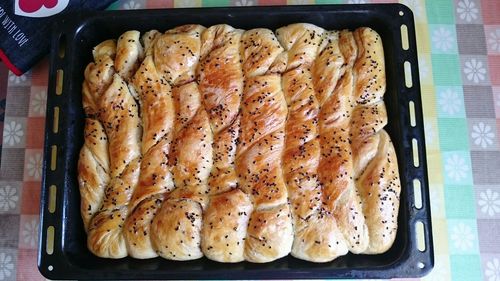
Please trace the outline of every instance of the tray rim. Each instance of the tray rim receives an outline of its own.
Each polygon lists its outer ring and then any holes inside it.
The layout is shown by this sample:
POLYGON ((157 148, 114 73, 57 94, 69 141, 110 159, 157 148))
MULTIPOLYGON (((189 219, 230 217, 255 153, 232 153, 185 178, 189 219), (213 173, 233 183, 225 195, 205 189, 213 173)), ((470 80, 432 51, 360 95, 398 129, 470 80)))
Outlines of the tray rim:
MULTIPOLYGON (((384 7, 398 9, 404 13, 403 22, 408 28, 408 35, 410 46, 409 51, 402 52, 403 60, 411 62, 411 70, 413 82, 413 88, 404 90, 400 95, 405 95, 414 102, 416 125, 412 132, 415 138, 420 137, 421 142, 418 147, 418 156, 420 160, 420 166, 415 168, 421 177, 422 208, 417 210, 413 205, 407 206, 411 224, 418 220, 425 223, 424 237, 427 249, 423 252, 415 252, 416 248, 414 244, 409 247, 397 261, 390 265, 378 267, 339 268, 324 270, 276 270, 272 272, 247 272, 250 279, 307 278, 381 278, 404 277, 419 277, 425 275, 432 269, 434 262, 427 168, 421 99, 415 33, 415 25, 412 11, 403 4, 380 4, 348 5, 317 5, 295 6, 223 7, 119 11, 95 11, 84 14, 80 13, 72 13, 61 16, 55 21, 53 27, 49 77, 44 153, 42 180, 42 191, 40 209, 40 220, 38 254, 38 269, 46 278, 74 278, 79 272, 58 276, 56 271, 49 270, 47 266, 47 259, 49 255, 45 254, 47 234, 43 231, 49 224, 53 225, 57 222, 54 214, 48 212, 48 195, 50 187, 49 180, 55 176, 51 174, 51 144, 62 142, 52 133, 53 117, 49 113, 54 104, 64 105, 64 102, 56 103, 53 97, 56 89, 56 72, 61 66, 53 61, 58 61, 57 46, 60 33, 77 32, 81 22, 105 16, 122 17, 126 14, 132 17, 139 16, 145 12, 160 15, 167 13, 185 13, 219 11, 232 11, 280 9, 290 12, 317 11, 327 7, 330 11, 352 12, 374 8, 384 7), (426 264, 424 269, 416 270, 415 265, 418 256, 424 260, 426 264), (69 21, 71 26, 65 26, 69 21), (413 262, 413 267, 407 266, 413 262), (408 255, 411 251, 414 255, 408 255), (399 272, 407 275, 397 274, 399 272)), ((198 279, 215 279, 220 278, 237 279, 237 276, 231 275, 227 271, 193 272, 186 272, 179 271, 170 273, 167 277, 175 279, 198 279)), ((86 272, 88 278, 117 278, 108 274, 98 271, 86 272)), ((118 278, 159 278, 166 276, 153 273, 147 276, 130 276, 118 275, 118 278)), ((57 215, 64 221, 66 215, 64 206, 57 206, 57 215)), ((70 267, 69 261, 63 257, 58 260, 70 267)), ((57 248, 57 236, 63 236, 56 232, 54 240, 54 248, 57 248)), ((410 231, 409 236, 410 242, 415 242, 414 234, 410 231)), ((408 188, 408 198, 414 192, 408 188)), ((58 199, 56 204, 61 204, 62 199, 58 199)), ((62 228, 63 233, 65 228, 63 223, 62 228)), ((64 81, 63 86, 69 82, 64 81)), ((63 246, 65 241, 60 241, 63 246)), ((408 204, 413 203, 409 199, 408 204)))

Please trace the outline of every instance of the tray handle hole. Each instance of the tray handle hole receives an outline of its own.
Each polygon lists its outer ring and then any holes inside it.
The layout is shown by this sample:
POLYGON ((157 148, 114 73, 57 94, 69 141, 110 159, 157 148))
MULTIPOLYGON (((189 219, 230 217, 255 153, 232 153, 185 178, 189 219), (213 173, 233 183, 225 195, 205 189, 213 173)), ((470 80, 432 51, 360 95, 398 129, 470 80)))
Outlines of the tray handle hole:
POLYGON ((52 265, 49 265, 48 268, 49 271, 53 271, 53 269, 54 269, 52 265))
POLYGON ((413 163, 415 167, 419 167, 419 161, 418 146, 418 142, 414 137, 412 140, 412 149, 413 159, 413 163))
POLYGON ((413 101, 410 101, 409 104, 410 123, 411 126, 414 127, 416 126, 416 122, 415 109, 415 105, 413 101))
POLYGON ((420 252, 424 252, 425 250, 425 244, 424 227, 424 223, 420 221, 417 221, 415 224, 415 231, 417 235, 417 248, 420 252))
POLYGON ((412 88, 413 84, 412 79, 411 69, 411 65, 410 62, 406 61, 404 63, 405 84, 407 88, 412 88))
POLYGON ((57 193, 57 189, 55 185, 51 185, 49 188, 49 202, 48 209, 50 213, 54 213, 56 209, 56 202, 57 196, 56 198, 57 193))
POLYGON ((418 221, 415 223, 415 227, 417 239, 417 248, 420 252, 424 252, 426 249, 424 233, 424 223, 423 225, 422 221, 418 221))
POLYGON ((46 251, 48 255, 52 255, 54 251, 54 240, 55 230, 54 226, 49 226, 47 229, 47 236, 46 247, 46 251))
POLYGON ((422 208, 422 202, 421 185, 420 180, 416 179, 413 180, 414 196, 414 200, 415 208, 420 209, 422 208))
POLYGON ((57 147, 56 145, 52 145, 51 148, 51 158, 50 167, 51 171, 55 171, 56 170, 57 162, 57 147))
POLYGON ((53 133, 58 133, 59 117, 59 107, 55 106, 57 107, 54 107, 53 124, 53 133))
POLYGON ((401 37, 402 46, 403 50, 408 50, 409 48, 408 27, 404 24, 403 23, 400 27, 401 37))
POLYGON ((56 73, 56 95, 61 95, 63 90, 63 86, 64 72, 62 69, 58 69, 56 73))
POLYGON ((404 16, 404 12, 403 11, 399 11, 399 16, 404 16))
POLYGON ((64 34, 60 35, 58 45, 58 54, 61 59, 64 58, 65 54, 66 46, 66 36, 67 35, 64 34))
POLYGON ((425 268, 425 264, 422 262, 418 262, 417 265, 419 269, 424 269, 425 268))

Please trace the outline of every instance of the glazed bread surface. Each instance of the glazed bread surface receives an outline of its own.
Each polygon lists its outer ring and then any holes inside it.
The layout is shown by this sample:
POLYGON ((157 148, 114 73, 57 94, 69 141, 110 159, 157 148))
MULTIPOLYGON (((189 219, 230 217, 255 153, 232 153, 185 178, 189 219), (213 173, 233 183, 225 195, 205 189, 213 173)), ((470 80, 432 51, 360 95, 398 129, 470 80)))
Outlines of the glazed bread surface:
POLYGON ((123 33, 119 38, 104 41, 93 48, 93 61, 85 68, 82 89, 82 103, 85 114, 84 141, 77 164, 82 217, 89 250, 97 256, 107 258, 131 257, 141 259, 158 257, 181 261, 205 258, 224 263, 243 262, 266 263, 291 255, 300 259, 319 263, 331 261, 350 252, 356 254, 380 254, 390 249, 396 237, 401 186, 395 148, 384 128, 388 122, 384 99, 386 85, 384 55, 381 38, 374 30, 364 27, 353 30, 327 30, 309 23, 295 23, 273 31, 265 28, 243 30, 224 24, 207 27, 192 24, 175 27, 164 32, 153 30, 143 33, 133 30, 123 33))

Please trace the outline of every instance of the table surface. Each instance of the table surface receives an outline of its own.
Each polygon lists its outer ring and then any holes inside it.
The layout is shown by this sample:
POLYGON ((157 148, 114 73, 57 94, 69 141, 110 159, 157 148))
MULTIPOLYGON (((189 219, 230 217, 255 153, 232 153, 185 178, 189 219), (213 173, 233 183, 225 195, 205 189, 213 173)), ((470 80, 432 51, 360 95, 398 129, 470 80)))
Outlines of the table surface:
MULTIPOLYGON (((428 0, 406 0, 401 2, 409 6, 415 15, 428 161, 435 254, 435 269, 422 280, 500 280, 500 147, 500 17, 500 0, 428 0)), ((0 65, 0 127, 0 134, 2 138, 0 170, 0 280, 36 280, 43 279, 36 267, 36 247, 38 238, 40 185, 48 72, 48 60, 44 59, 24 76, 16 77, 0 65)), ((285 4, 311 4, 315 1, 255 0, 207 0, 199 1, 145 0, 124 0, 113 3, 109 9, 134 9, 197 6, 227 6, 285 4)), ((345 2, 363 3, 368 2, 395 2, 383 1, 350 0, 345 2)), ((345 1, 319 0, 315 3, 337 3, 345 1)))

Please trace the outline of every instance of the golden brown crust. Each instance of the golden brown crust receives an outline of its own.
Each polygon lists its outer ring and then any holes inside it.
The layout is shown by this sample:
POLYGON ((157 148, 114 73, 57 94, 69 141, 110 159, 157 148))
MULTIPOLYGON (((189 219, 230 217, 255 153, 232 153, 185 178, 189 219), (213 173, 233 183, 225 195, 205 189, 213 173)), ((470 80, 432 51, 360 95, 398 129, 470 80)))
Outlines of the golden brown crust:
POLYGON ((289 207, 286 203, 269 209, 259 210, 255 210, 252 214, 249 221, 245 244, 245 251, 244 255, 246 260, 251 262, 260 263, 269 262, 285 256, 290 253, 293 241, 293 231, 289 207))
POLYGON ((144 33, 142 37, 141 38, 143 42, 144 46, 144 53, 145 57, 149 56, 153 56, 154 46, 157 40, 161 34, 158 30, 151 30, 149 31, 144 33))
POLYGON ((287 67, 288 57, 288 53, 286 52, 282 52, 276 57, 274 61, 269 68, 266 73, 267 74, 281 74, 285 72, 287 67))
POLYGON ((99 257, 114 258, 121 258, 127 256, 128 253, 125 240, 123 233, 123 226, 128 213, 127 203, 128 203, 136 185, 139 177, 140 167, 140 162, 138 157, 130 163, 123 172, 120 177, 113 178, 105 191, 104 199, 101 208, 92 219, 89 227, 87 245, 90 251, 99 257))
POLYGON ((328 262, 340 256, 347 254, 348 250, 342 235, 333 216, 326 212, 320 212, 314 214, 308 218, 306 226, 300 229, 295 229, 295 236, 291 254, 297 258, 315 262, 328 262))
POLYGON ((279 75, 273 74, 246 79, 244 94, 242 100, 241 112, 242 113, 240 143, 238 149, 238 156, 243 153, 253 144, 257 142, 262 138, 270 133, 283 130, 287 114, 287 107, 281 87, 281 79, 279 75))
POLYGON ((165 138, 158 143, 143 156, 143 160, 141 164, 141 172, 138 186, 134 193, 130 203, 131 208, 134 208, 138 203, 146 198, 155 194, 161 194, 173 190, 174 186, 171 172, 168 166, 169 157, 170 141, 165 138))
POLYGON ((140 159, 136 158, 128 165, 119 177, 112 178, 110 182, 105 191, 102 205, 100 210, 112 209, 117 208, 121 206, 126 206, 129 202, 136 187, 139 178, 140 170, 140 159))
POLYGON ((355 180, 360 176, 368 164, 375 156, 377 152, 380 139, 380 134, 376 134, 365 138, 354 138, 351 145, 352 149, 354 175, 355 180))
POLYGON ((208 27, 193 25, 180 26, 162 33, 154 29, 142 35, 137 31, 127 31, 116 41, 107 39, 93 49, 94 62, 87 66, 82 87, 83 105, 86 117, 85 142, 80 152, 78 181, 82 197, 81 211, 88 237, 87 243, 91 252, 101 257, 118 258, 126 256, 143 259, 159 256, 175 260, 191 260, 205 256, 218 262, 270 262, 291 253, 295 257, 315 262, 328 262, 348 252, 377 254, 388 250, 396 237, 400 185, 394 148, 383 128, 388 122, 383 98, 385 83, 383 48, 378 34, 367 27, 353 31, 327 31, 311 24, 297 23, 280 28, 274 33, 267 29, 239 30, 224 24, 208 27))
POLYGON ((323 40, 319 49, 318 55, 311 69, 313 77, 313 82, 318 101, 321 106, 333 92, 338 82, 345 70, 345 60, 341 53, 339 46, 339 31, 326 31, 323 40))
POLYGON ((111 209, 98 212, 93 218, 90 225, 87 238, 87 247, 96 256, 104 258, 111 258, 115 259, 122 258, 127 256, 127 250, 125 240, 122 231, 123 221, 122 219, 127 216, 127 208, 124 206, 116 209, 111 209))
MULTIPOLYGON (((172 137, 172 130, 174 118, 174 103, 172 99, 170 86, 157 72, 152 57, 148 54, 131 80, 132 86, 138 95, 141 106, 141 113, 143 130, 142 135, 142 156, 141 171, 138 184, 129 203, 131 214, 126 221, 126 229, 125 234, 129 255, 136 258, 155 258, 157 254, 150 241, 150 224, 161 204, 165 193, 174 189, 174 184, 168 163, 172 137)), ((154 40, 158 34, 153 32, 148 40, 154 40)))
POLYGON ((151 241, 157 252, 161 257, 173 260, 189 260, 201 258, 203 254, 200 247, 201 241, 200 233, 202 224, 202 208, 197 202, 187 199, 170 199, 165 200, 159 211, 153 220, 151 226, 151 241))
POLYGON ((280 44, 272 31, 268 29, 258 28, 259 29, 254 29, 244 32, 241 41, 240 50, 240 54, 242 62, 242 67, 244 75, 248 78, 265 74, 276 59, 284 50, 280 44))
POLYGON ((206 57, 209 53, 218 48, 226 44, 232 45, 236 45, 239 40, 235 41, 234 35, 237 34, 241 35, 243 30, 236 29, 226 24, 219 24, 210 27, 204 31, 201 35, 201 41, 202 45, 201 50, 201 56, 202 58, 206 57))
POLYGON ((170 145, 172 137, 172 129, 174 118, 174 107, 171 95, 170 86, 160 78, 156 71, 152 58, 147 56, 132 79, 132 84, 139 96, 141 105, 141 113, 143 130, 142 135, 142 150, 143 158, 139 183, 130 203, 132 209, 140 202, 146 198, 155 194, 168 192, 174 188, 172 176, 168 167, 170 145))
POLYGON ((366 27, 356 29, 353 33, 359 50, 356 62, 354 65, 353 70, 357 77, 354 93, 354 100, 359 104, 370 104, 375 103, 383 99, 386 87, 385 70, 384 52, 381 39, 377 32, 370 28, 366 27))
POLYGON ((116 48, 117 48, 115 40, 109 39, 111 40, 106 40, 95 46, 92 52, 93 54, 94 61, 97 62, 106 57, 110 57, 110 58, 114 59, 116 55, 116 48))
POLYGON ((242 31, 233 29, 228 26, 215 25, 204 31, 202 37, 209 37, 213 42, 209 43, 207 38, 202 44, 212 46, 213 49, 204 56, 199 64, 198 71, 199 90, 202 96, 204 106, 210 118, 212 129, 215 134, 230 125, 236 117, 240 106, 241 95, 243 87, 243 77, 239 54, 239 42, 241 37, 242 31), (207 33, 215 33, 215 35, 207 35, 207 33))
POLYGON ((281 157, 283 147, 284 135, 284 131, 278 131, 267 135, 254 144, 236 159, 236 168, 240 181, 240 188, 246 193, 252 195, 252 200, 255 205, 265 207, 275 206, 286 202, 287 198, 287 192, 283 177, 282 178, 281 157))
POLYGON ((301 66, 288 72, 283 75, 283 88, 288 105, 289 113, 286 126, 285 150, 283 156, 283 171, 287 186, 293 221, 295 234, 292 251, 293 256, 303 259, 316 262, 323 262, 331 260, 346 253, 347 249, 342 236, 337 227, 335 220, 331 215, 321 215, 323 206, 322 190, 318 178, 318 168, 320 157, 320 143, 318 137, 317 120, 319 109, 319 105, 316 99, 311 80, 311 74, 309 70, 301 66))
POLYGON ((358 177, 375 155, 377 153, 379 141, 379 134, 377 134, 387 123, 387 114, 384 101, 380 101, 374 104, 363 106, 357 106, 353 112, 350 122, 351 140, 352 140, 351 145, 353 151, 354 171, 355 178, 358 177))
POLYGON ((164 70, 162 74, 170 83, 174 84, 173 91, 174 108, 176 112, 174 125, 172 126, 174 139, 170 149, 169 166, 172 172, 175 188, 172 192, 168 194, 160 210, 153 221, 152 229, 153 233, 152 242, 159 255, 165 258, 177 260, 190 260, 199 258, 203 255, 200 246, 201 240, 202 212, 206 205, 208 189, 207 180, 212 167, 212 150, 213 134, 210 126, 209 117, 201 102, 200 94, 194 77, 200 56, 201 41, 200 37, 204 27, 197 25, 186 25, 167 31, 163 36, 159 38, 155 47, 155 53, 160 52, 163 57, 155 59, 157 67, 164 70), (161 39, 164 49, 159 49, 158 44, 161 39), (167 65, 157 64, 167 62, 167 65))
POLYGON ((144 51, 142 46, 140 42, 140 31, 131 30, 124 33, 120 36, 117 42, 116 49, 115 67, 117 72, 124 80, 128 81, 129 78, 133 76, 139 65, 144 56, 144 51))
POLYGON ((151 56, 147 56, 142 63, 132 79, 132 85, 139 96, 141 107, 141 112, 143 132, 142 136, 141 149, 142 153, 145 153, 163 138, 171 138, 170 132, 173 125, 174 117, 174 106, 173 104, 170 85, 163 80, 157 72, 151 56))
POLYGON ((210 259, 222 262, 239 262, 244 260, 245 239, 248 222, 253 206, 248 196, 238 189, 239 180, 235 170, 235 158, 240 126, 240 118, 239 111, 243 86, 243 75, 240 60, 239 48, 242 32, 227 25, 216 25, 207 29, 202 35, 202 60, 198 68, 198 76, 199 88, 204 106, 209 116, 214 139, 212 146, 213 150, 213 165, 210 175, 208 185, 209 203, 206 207, 204 215, 203 229, 201 234, 202 240, 202 251, 210 259))
POLYGON ((236 170, 239 176, 241 189, 249 195, 254 206, 254 212, 251 214, 246 237, 244 254, 245 260, 253 262, 268 262, 282 257, 290 253, 293 240, 292 220, 287 202, 287 190, 284 182, 281 161, 284 145, 284 132, 287 113, 286 103, 281 86, 281 78, 279 74, 267 74, 274 61, 283 51, 272 31, 264 29, 255 29, 243 33, 240 52, 242 58, 245 83, 241 105, 240 141, 237 149, 236 170))
POLYGON ((101 166, 105 173, 109 173, 109 169, 110 163, 108 151, 108 139, 106 135, 105 131, 102 125, 98 120, 91 118, 86 118, 85 120, 84 135, 85 141, 84 145, 88 147, 93 153, 92 155, 97 163, 101 166))
POLYGON ((86 118, 84 130, 84 144, 80 152, 78 164, 78 180, 81 199, 81 213, 86 232, 91 219, 100 207, 102 203, 105 188, 109 182, 109 166, 108 141, 104 129, 99 121, 91 118, 86 118))
MULTIPOLYGON (((340 127, 334 122, 330 122, 329 116, 325 116, 331 112, 329 108, 322 107, 319 116, 319 122, 321 154, 319 169, 319 177, 323 187, 323 192, 331 212, 335 209, 336 201, 346 190, 352 187, 351 184, 353 180, 352 173, 352 160, 350 142, 349 128, 342 123, 340 127)), ((342 88, 335 94, 339 95, 344 94, 349 95, 350 89, 342 88)), ((352 78, 350 84, 352 89, 352 78)))
POLYGON ((254 204, 260 208, 266 208, 286 203, 287 199, 287 190, 282 175, 282 168, 276 162, 280 161, 279 153, 275 153, 269 150, 259 149, 264 146, 266 140, 277 149, 282 149, 279 143, 274 141, 277 138, 283 141, 284 135, 280 135, 271 135, 251 148, 244 156, 237 160, 237 170, 240 180, 242 190, 246 193, 252 195, 252 200, 254 204), (259 157, 259 154, 266 157, 259 157), (248 168, 243 168, 246 164, 248 168))
POLYGON ((206 183, 202 184, 185 186, 182 186, 177 188, 168 194, 167 198, 171 198, 173 199, 178 198, 189 199, 196 202, 201 205, 202 209, 205 210, 209 199, 207 195, 208 193, 208 187, 206 183))
POLYGON ((162 193, 148 197, 141 201, 133 210, 127 218, 123 228, 123 232, 126 242, 128 253, 131 257, 142 259, 152 258, 158 256, 158 255, 151 243, 151 225, 152 221, 159 209, 163 200, 162 193))
POLYGON ((212 146, 213 136, 210 126, 209 118, 201 102, 201 98, 195 78, 196 70, 199 63, 201 47, 201 35, 205 28, 199 25, 185 25, 170 30, 157 38, 154 48, 155 63, 161 75, 172 85, 173 106, 175 110, 174 123, 171 127, 173 140, 169 153, 168 169, 171 169, 175 187, 173 191, 167 194, 163 203, 153 221, 151 229, 153 233, 151 237, 153 247, 161 257, 177 260, 189 260, 199 258, 203 255, 200 247, 201 239, 202 211, 206 205, 208 192, 207 179, 212 166, 212 146))
POLYGON ((200 108, 192 119, 188 126, 179 132, 172 146, 171 153, 171 166, 175 184, 177 187, 206 184, 212 165, 212 145, 213 137, 206 111, 200 108))
POLYGON ((115 177, 119 176, 126 166, 134 159, 141 155, 139 147, 140 135, 141 130, 137 104, 131 95, 126 84, 120 76, 115 74, 112 83, 100 98, 99 103, 100 112, 99 116, 108 136, 109 144, 110 161, 111 165, 110 172, 111 177, 115 177))
POLYGON ((82 86, 82 98, 83 106, 86 116, 84 130, 84 144, 81 150, 78 165, 78 177, 79 189, 81 197, 81 212, 85 230, 87 233, 92 218, 101 206, 104 196, 104 192, 110 180, 110 163, 108 147, 109 143, 108 138, 102 124, 98 119, 100 110, 98 102, 100 97, 112 82, 114 72, 113 63, 113 59, 115 55, 116 45, 114 40, 105 40, 93 49, 93 55, 96 61, 89 64, 85 70, 84 75, 85 79, 82 86))
POLYGON ((287 70, 293 69, 300 66, 306 68, 310 66, 316 58, 319 47, 321 43, 323 34, 326 30, 312 24, 304 23, 294 23, 280 28, 276 30, 276 36, 281 44, 287 52, 288 61, 287 66, 287 70))
POLYGON ((203 59, 198 69, 199 77, 199 88, 205 108, 209 114, 212 130, 214 134, 213 151, 213 158, 214 162, 209 180, 210 194, 214 194, 226 191, 232 188, 236 188, 238 184, 238 178, 234 169, 237 141, 239 134, 240 124, 239 111, 243 86, 243 75, 240 61, 239 46, 243 31, 235 29, 227 25, 216 25, 207 29, 202 35, 202 51, 203 59))
POLYGON ((212 195, 227 191, 234 188, 238 187, 239 183, 239 179, 236 173, 235 166, 235 162, 240 124, 240 119, 238 115, 231 125, 214 137, 213 150, 213 165, 208 184, 209 188, 209 194, 212 195))
MULTIPOLYGON (((99 257, 120 258, 126 256, 128 252, 122 230, 128 211, 127 205, 137 184, 140 169, 140 151, 139 146, 141 130, 139 120, 138 107, 128 88, 128 86, 118 74, 113 74, 112 79, 108 76, 114 72, 111 57, 101 54, 110 54, 110 51, 102 51, 98 47, 93 54, 100 59, 94 69, 92 64, 87 67, 87 84, 83 89, 89 90, 93 95, 96 114, 102 124, 108 139, 109 149, 109 159, 110 163, 109 174, 111 181, 105 190, 99 212, 92 218, 88 231, 88 248, 99 257), (106 70, 106 75, 99 77, 103 70, 106 70), (94 72, 96 73, 96 80, 91 80, 94 72)), ((123 64, 122 60, 129 55, 134 56, 134 51, 130 49, 129 43, 125 43, 118 41, 115 65, 121 63, 120 71, 127 71, 130 75, 132 71, 129 64, 123 64)), ((102 49, 107 44, 101 44, 102 49)))
POLYGON ((174 140, 180 130, 187 126, 201 105, 201 97, 199 92, 198 87, 196 82, 191 82, 180 86, 176 86, 172 88, 172 96, 174 101, 175 111, 175 118, 173 130, 174 140))
MULTIPOLYGON (((357 50, 353 35, 348 31, 344 30, 339 33, 339 42, 341 43, 338 50, 341 54, 342 60, 344 63, 339 67, 335 67, 330 70, 328 66, 324 68, 332 71, 330 75, 320 74, 324 77, 331 77, 338 74, 332 74, 337 71, 343 77, 334 84, 325 84, 326 88, 323 88, 323 82, 325 81, 320 82, 320 86, 314 89, 325 89, 325 91, 319 94, 320 98, 325 98, 321 103, 321 112, 320 117, 322 124, 321 126, 346 127, 348 126, 347 122, 349 122, 353 108, 352 93, 356 77, 352 74, 352 67, 356 58, 357 50), (334 92, 329 92, 332 90, 331 86, 336 87, 334 92)), ((321 62, 317 60, 316 64, 321 70, 321 62)), ((332 56, 339 56, 339 53, 335 54, 332 56)), ((329 46, 335 46, 335 44, 329 44, 329 46)), ((332 64, 332 62, 326 62, 326 64, 332 64)), ((329 52, 327 48, 325 52, 329 52)))
POLYGON ((246 260, 253 262, 265 262, 274 260, 288 254, 291 250, 293 239, 293 232, 290 211, 286 204, 287 192, 282 173, 281 163, 284 141, 284 129, 287 113, 286 104, 281 87, 281 80, 279 75, 275 74, 262 75, 268 72, 273 63, 283 50, 277 39, 271 31, 264 29, 254 29, 244 33, 240 49, 243 65, 243 71, 246 80, 241 109, 241 126, 240 143, 238 147, 236 166, 241 182, 241 187, 246 193, 251 195, 255 210, 251 216, 248 228, 244 255, 246 260))
POLYGON ((333 94, 328 97, 321 109, 319 116, 319 122, 321 153, 321 157, 318 171, 323 190, 327 210, 333 214, 342 233, 350 251, 354 253, 362 253, 367 247, 369 241, 367 227, 363 216, 361 203, 354 184, 354 176, 349 124, 350 113, 352 109, 351 103, 355 82, 355 78, 351 70, 354 60, 349 58, 357 56, 353 40, 348 40, 349 33, 343 32, 340 37, 347 37, 346 41, 351 43, 351 48, 346 48, 346 60, 352 64, 346 66, 345 72, 333 94))
POLYGON ((153 49, 154 57, 154 62, 158 71, 169 84, 174 85, 181 85, 189 82, 195 80, 195 71, 199 61, 201 44, 200 38, 201 34, 205 28, 199 25, 185 25, 170 30, 157 38, 153 49))
POLYGON ((239 262, 244 260, 244 254, 247 226, 253 209, 253 205, 247 195, 237 188, 236 189, 211 197, 210 202, 204 214, 203 220, 202 239, 202 250, 206 257, 212 260, 223 262, 239 262))
POLYGON ((394 242, 397 230, 398 212, 401 187, 395 150, 388 134, 383 130, 379 131, 380 139, 377 153, 368 166, 357 181, 357 186, 360 192, 363 204, 363 210, 369 231, 370 241, 368 248, 363 252, 366 254, 379 254, 388 250, 394 242))
POLYGON ((387 118, 387 113, 384 101, 380 101, 371 105, 361 106, 357 106, 353 112, 352 117, 350 121, 351 131, 354 139, 358 138, 363 139, 374 134, 384 128, 388 121, 387 118))
MULTIPOLYGON (((113 81, 113 76, 115 72, 113 59, 107 56, 103 56, 96 62, 89 63, 86 68, 84 74, 85 79, 82 86, 82 101, 84 110, 87 115, 96 115, 99 110, 99 106, 97 103, 100 97, 113 81)), ((100 50, 97 46, 94 50, 98 51, 100 50)))
POLYGON ((323 189, 323 195, 325 199, 327 210, 333 214, 351 252, 355 253, 359 253, 365 250, 368 244, 368 236, 366 224, 363 215, 359 198, 355 190, 353 174, 353 168, 348 130, 341 128, 333 128, 327 133, 321 130, 321 146, 322 156, 319 167, 319 176, 323 189))

